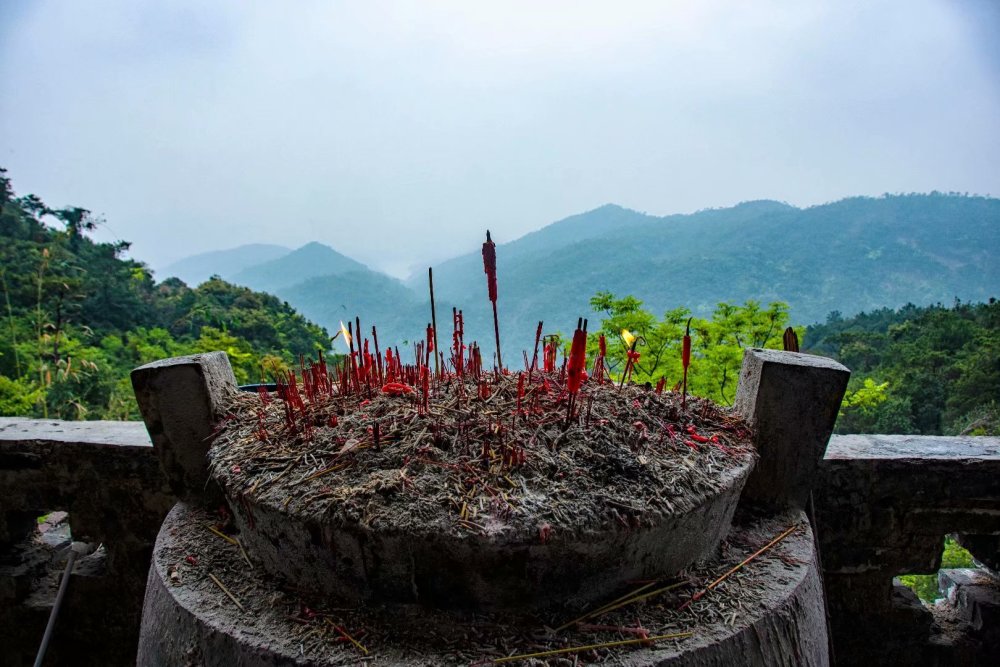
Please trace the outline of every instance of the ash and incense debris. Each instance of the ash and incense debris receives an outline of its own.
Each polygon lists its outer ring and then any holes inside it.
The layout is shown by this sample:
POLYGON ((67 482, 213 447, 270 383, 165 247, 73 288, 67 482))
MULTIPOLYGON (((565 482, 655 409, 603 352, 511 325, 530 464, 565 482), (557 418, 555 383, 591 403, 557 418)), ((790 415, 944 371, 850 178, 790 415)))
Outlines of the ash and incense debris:
POLYGON ((629 658, 639 652, 667 656, 693 646, 704 646, 754 623, 802 580, 811 560, 812 536, 801 515, 738 518, 718 558, 695 565, 663 581, 636 582, 582 616, 571 618, 493 613, 460 614, 413 605, 345 607, 332 600, 318 600, 283 586, 245 561, 237 539, 224 519, 209 511, 186 506, 178 518, 169 547, 157 554, 157 562, 166 565, 169 586, 195 595, 184 599, 210 609, 228 609, 235 626, 229 629, 246 637, 258 637, 267 647, 295 657, 303 663, 328 666, 353 664, 372 659, 377 664, 437 665, 478 665, 507 664, 547 666, 582 664, 652 664, 648 657, 634 663, 629 658), (676 639, 608 647, 608 643, 679 634, 676 639), (725 573, 733 573, 691 604, 685 604, 725 573), (538 658, 511 659, 525 654, 567 651, 538 658), (597 644, 601 647, 582 651, 579 647, 597 644))
POLYGON ((507 541, 545 541, 563 529, 637 528, 658 516, 685 512, 726 485, 729 472, 745 465, 755 456, 747 423, 708 400, 690 399, 683 410, 680 394, 592 379, 573 386, 568 372, 555 370, 554 357, 546 350, 545 369, 515 374, 482 372, 478 348, 471 346, 468 362, 458 364, 455 372, 434 374, 427 365, 403 366, 388 352, 385 368, 369 359, 367 364, 347 365, 335 379, 316 363, 279 386, 278 395, 240 395, 209 452, 214 477, 235 497, 246 497, 297 513, 324 514, 334 523, 362 523, 374 529, 388 527, 422 533, 489 536, 507 541))

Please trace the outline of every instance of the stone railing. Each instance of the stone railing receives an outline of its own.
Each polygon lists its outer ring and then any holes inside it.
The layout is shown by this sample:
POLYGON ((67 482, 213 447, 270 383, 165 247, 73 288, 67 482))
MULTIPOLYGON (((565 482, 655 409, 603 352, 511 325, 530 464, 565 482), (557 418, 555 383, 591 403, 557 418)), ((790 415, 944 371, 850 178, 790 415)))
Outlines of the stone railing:
POLYGON ((945 535, 956 533, 977 559, 996 567, 1000 529, 1000 438, 873 435, 831 437, 814 491, 816 531, 819 539, 836 661, 840 664, 949 665, 993 664, 1000 652, 1000 579, 955 571, 941 571, 940 579, 948 590, 947 601, 928 608, 910 590, 893 581, 901 574, 934 574, 940 567, 945 535), (980 536, 970 540, 961 534, 980 536))
MULTIPOLYGON (((939 568, 943 537, 950 533, 1000 535, 1000 438, 956 438, 885 436, 833 436, 813 490, 816 531, 820 540, 836 664, 987 664, 983 658, 996 651, 996 585, 961 570, 942 574, 954 605, 940 605, 933 611, 919 603, 909 591, 893 584, 893 577, 906 573, 933 573, 939 568)), ((31 664, 44 628, 69 540, 42 540, 37 532, 37 516, 59 510, 67 512, 73 540, 90 544, 91 555, 77 561, 48 655, 47 664, 133 665, 150 551, 162 519, 174 501, 162 474, 145 428, 141 423, 77 422, 0 418, 0 641, 5 665, 31 664)), ((996 539, 965 540, 994 550, 981 559, 995 563, 996 539)))
POLYGON ((43 633, 55 593, 54 585, 63 568, 70 545, 63 525, 58 539, 39 535, 37 517, 53 512, 66 512, 71 539, 89 555, 78 559, 63 602, 45 664, 56 665, 134 665, 143 595, 153 543, 163 518, 174 502, 142 422, 67 422, 0 417, 0 665, 32 665, 43 633))

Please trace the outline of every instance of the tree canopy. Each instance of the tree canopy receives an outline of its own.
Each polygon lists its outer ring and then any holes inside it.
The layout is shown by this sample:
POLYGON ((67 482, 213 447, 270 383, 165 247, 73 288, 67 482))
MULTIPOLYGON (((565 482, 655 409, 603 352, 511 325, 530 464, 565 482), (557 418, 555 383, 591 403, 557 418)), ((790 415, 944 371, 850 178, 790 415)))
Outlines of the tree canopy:
POLYGON ((66 418, 121 419, 138 417, 127 373, 134 367, 162 357, 214 350, 227 351, 239 381, 258 381, 265 366, 290 364, 300 355, 310 356, 329 347, 329 334, 274 296, 231 285, 215 277, 192 289, 176 278, 157 283, 147 265, 127 257, 128 242, 97 243, 87 235, 103 222, 81 207, 51 208, 35 195, 17 196, 4 169, 0 169, 0 284, 4 323, 0 340, 0 414, 66 418))
POLYGON ((971 304, 957 301, 949 308, 941 305, 918 307, 911 304, 897 310, 881 309, 846 319, 833 312, 826 323, 808 326, 804 345, 808 351, 836 358, 853 370, 845 407, 837 426, 839 432, 866 432, 938 434, 998 434, 1000 427, 1000 412, 997 402, 1000 391, 1000 303, 991 298, 987 303, 971 304))

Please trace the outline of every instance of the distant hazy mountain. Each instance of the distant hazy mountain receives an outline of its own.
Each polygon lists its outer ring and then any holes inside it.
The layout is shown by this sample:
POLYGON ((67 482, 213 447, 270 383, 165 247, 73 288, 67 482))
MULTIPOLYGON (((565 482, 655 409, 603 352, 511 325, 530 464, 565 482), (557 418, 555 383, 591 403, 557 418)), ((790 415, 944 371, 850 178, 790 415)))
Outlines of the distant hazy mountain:
POLYGON ((258 244, 249 244, 226 250, 214 251, 199 254, 182 259, 157 272, 161 280, 173 276, 179 278, 189 285, 195 286, 215 275, 228 279, 233 275, 249 267, 278 258, 292 251, 288 248, 276 245, 258 244))
MULTIPOLYGON (((657 218, 612 204, 608 204, 591 211, 575 215, 550 224, 543 228, 501 246, 506 260, 522 259, 536 255, 544 255, 557 248, 574 243, 613 234, 618 230, 646 222, 657 218)), ((471 289, 484 287, 485 283, 463 284, 463 280, 477 271, 483 273, 481 252, 477 251, 453 258, 434 266, 435 290, 440 282, 443 296, 467 297, 471 289)), ((407 284, 419 291, 426 291, 426 270, 417 272, 406 280, 407 284)))
MULTIPOLYGON (((372 324, 377 325, 380 343, 399 345, 423 338, 430 315, 429 304, 399 280, 370 270, 365 269, 336 275, 316 277, 277 291, 277 295, 313 321, 324 322, 331 334, 339 330, 339 322, 353 322, 356 316, 360 318, 363 332, 370 337, 372 324)), ((439 314, 447 311, 447 320, 450 324, 450 306, 442 302, 438 307, 439 314)), ((340 352, 342 346, 338 340, 334 347, 340 352)))
POLYGON ((232 276, 231 281, 257 290, 275 293, 282 289, 315 277, 341 274, 350 271, 368 271, 367 267, 327 246, 317 242, 312 242, 280 257, 245 269, 232 276))
MULTIPOLYGON (((804 324, 821 321, 833 310, 848 315, 875 308, 965 300, 981 301, 1000 294, 1000 199, 932 194, 849 199, 804 209, 773 201, 758 201, 686 215, 655 217, 611 205, 565 219, 497 248, 501 327, 505 359, 515 359, 532 344, 536 322, 543 319, 546 331, 570 332, 578 317, 599 318, 589 307, 589 297, 601 290, 639 297, 655 314, 680 305, 704 316, 720 301, 784 301, 791 305, 793 322, 804 324)), ((406 284, 371 270, 325 246, 312 243, 281 258, 242 271, 232 280, 256 289, 272 291, 333 333, 344 322, 359 314, 365 331, 378 324, 382 345, 420 338, 430 317, 425 273, 420 271, 406 284)), ((434 267, 441 345, 448 345, 452 303, 465 310, 467 340, 480 340, 486 350, 492 348, 492 320, 479 248, 434 267)))

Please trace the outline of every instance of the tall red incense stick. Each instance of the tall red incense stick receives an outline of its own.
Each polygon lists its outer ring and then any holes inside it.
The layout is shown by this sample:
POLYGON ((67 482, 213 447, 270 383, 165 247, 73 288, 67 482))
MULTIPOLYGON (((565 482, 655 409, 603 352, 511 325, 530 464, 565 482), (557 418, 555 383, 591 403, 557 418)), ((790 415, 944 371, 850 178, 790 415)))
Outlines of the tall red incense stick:
POLYGON ((690 364, 691 350, 690 323, 692 318, 689 318, 686 327, 685 333, 682 344, 682 363, 683 369, 682 392, 682 409, 686 410, 686 392, 688 368, 690 364))
POLYGON ((567 424, 572 418, 577 394, 581 385, 586 365, 587 320, 579 319, 572 341, 567 370, 567 388, 569 395, 567 410, 567 424))
POLYGON ((497 365, 499 371, 502 371, 503 367, 501 357, 497 307, 497 297, 496 248, 491 239, 490 233, 487 229, 486 240, 482 247, 482 252, 484 264, 484 270, 487 276, 488 292, 489 298, 492 304, 494 327, 496 343, 497 365))
MULTIPOLYGON (((431 323, 428 323, 426 333, 426 349, 425 353, 424 366, 429 366, 430 355, 436 351, 435 345, 436 333, 431 323)), ((435 352, 434 356, 436 361, 437 357, 435 352)))
POLYGON ((433 329, 433 339, 435 355, 434 354, 435 366, 435 374, 439 376, 440 374, 439 361, 437 352, 438 348, 436 315, 433 280, 433 272, 430 266, 428 270, 430 300, 432 319, 431 325, 433 329))

